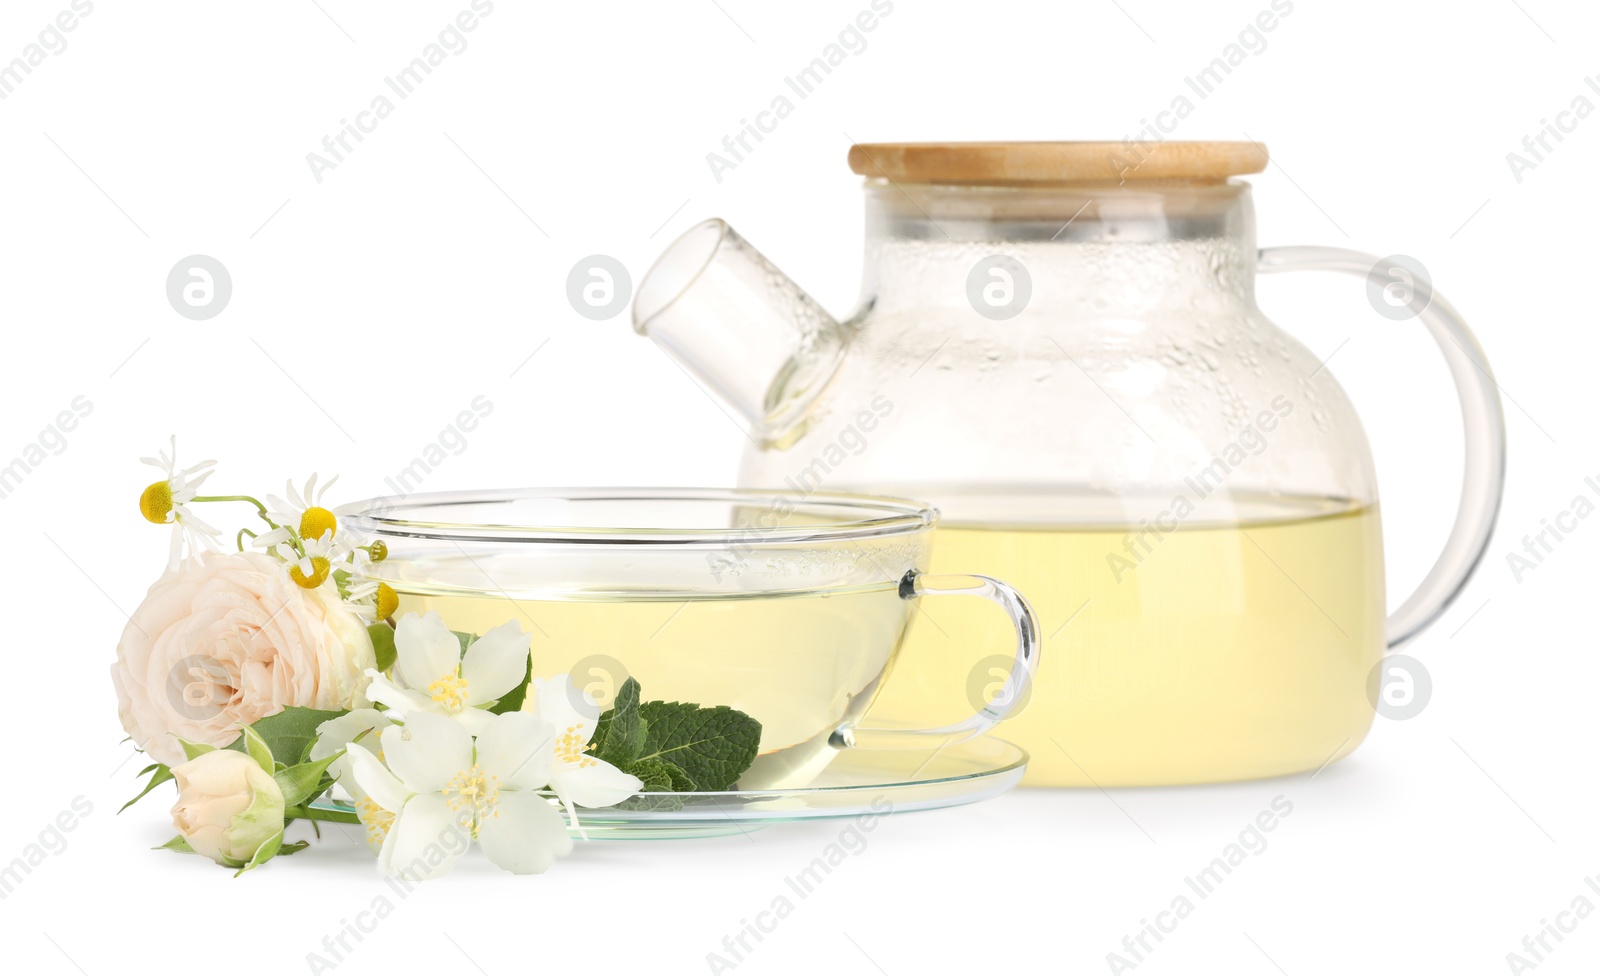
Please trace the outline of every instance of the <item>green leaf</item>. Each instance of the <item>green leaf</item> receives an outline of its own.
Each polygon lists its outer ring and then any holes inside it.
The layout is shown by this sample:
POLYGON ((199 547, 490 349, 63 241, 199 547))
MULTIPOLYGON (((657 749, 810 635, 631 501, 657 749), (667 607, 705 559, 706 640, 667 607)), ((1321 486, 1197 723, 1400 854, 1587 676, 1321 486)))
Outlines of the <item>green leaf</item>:
POLYGON ((530 654, 527 659, 523 678, 514 688, 499 699, 499 701, 489 707, 488 711, 494 714, 501 714, 518 711, 522 708, 532 676, 532 659, 530 654))
POLYGON ((702 707, 689 703, 654 701, 640 705, 640 712, 646 724, 646 741, 639 760, 660 759, 679 767, 701 791, 729 790, 754 760, 759 746, 761 731, 760 723, 746 714, 726 706, 702 707))
POLYGON ((464 658, 467 648, 478 639, 478 635, 465 632, 452 631, 452 633, 457 639, 460 645, 460 655, 464 658))
MULTIPOLYGON (((647 759, 635 763, 626 770, 642 780, 640 793, 669 794, 680 791, 675 783, 687 781, 678 767, 661 759, 647 759)), ((681 810, 685 802, 678 797, 669 795, 641 796, 636 795, 628 798, 617 804, 617 808, 631 810, 646 810, 663 812, 681 810)))
POLYGON ((326 790, 333 781, 325 775, 329 765, 345 754, 345 749, 318 761, 298 764, 276 773, 274 778, 283 794, 285 806, 290 807, 299 806, 326 790))
POLYGON ((196 853, 183 836, 177 835, 167 842, 152 849, 159 850, 169 850, 181 853, 196 853))
POLYGON ((386 672, 395 664, 397 657, 394 629, 385 623, 380 622, 369 625, 367 629, 374 647, 376 659, 376 669, 381 672, 386 672))
POLYGON ((242 729, 242 739, 247 753, 268 775, 273 775, 276 769, 272 751, 260 734, 248 725, 242 729))
POLYGON ((671 763, 665 763, 669 775, 671 779, 671 789, 675 792, 696 792, 700 789, 695 782, 683 768, 671 763))
POLYGON ((265 863, 277 854, 281 848, 283 839, 282 829, 262 844, 256 851, 252 858, 235 872, 234 878, 265 863))
POLYGON ((289 856, 299 852, 311 846, 309 841, 300 841, 291 843, 282 844, 277 852, 276 856, 289 856))
POLYGON ((668 769, 675 768, 671 764, 659 759, 651 759, 633 763, 626 771, 639 778, 642 784, 639 792, 673 792, 673 778, 668 769))
POLYGON ((630 676, 617 691, 611 708, 599 718, 595 735, 591 740, 591 752, 598 758, 622 768, 627 768, 639 758, 647 740, 647 724, 640 711, 640 684, 630 676))
POLYGON ((181 744, 187 759, 192 760, 203 754, 216 750, 216 746, 200 743, 195 743, 180 737, 175 736, 181 744))
POLYGON ((689 703, 655 701, 640 703, 641 691, 638 681, 629 677, 618 690, 612 707, 600 716, 590 747, 590 753, 642 779, 641 793, 716 791, 730 789, 754 760, 759 746, 761 725, 746 714, 725 706, 703 707, 689 703))
POLYGON ((119 813, 131 806, 150 792, 157 786, 174 778, 169 767, 163 764, 157 763, 145 768, 137 775, 153 774, 142 790, 133 798, 128 801, 119 809, 119 813))
MULTIPOLYGON (((347 714, 347 710, 322 710, 290 706, 275 714, 258 720, 250 726, 267 745, 272 755, 288 765, 304 762, 317 735, 317 727, 326 721, 347 714)), ((236 751, 244 751, 244 737, 242 736, 227 747, 236 751)))

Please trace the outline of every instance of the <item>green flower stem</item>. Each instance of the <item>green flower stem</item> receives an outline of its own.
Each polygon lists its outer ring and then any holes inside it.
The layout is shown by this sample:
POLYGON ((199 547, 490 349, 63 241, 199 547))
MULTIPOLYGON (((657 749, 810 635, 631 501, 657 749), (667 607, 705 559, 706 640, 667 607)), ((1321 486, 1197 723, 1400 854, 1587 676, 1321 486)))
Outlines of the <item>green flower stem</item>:
POLYGON ((285 808, 285 820, 300 819, 348 824, 359 824, 360 820, 354 812, 326 810, 303 805, 285 808))
POLYGON ((256 538, 256 533, 246 528, 241 528, 236 535, 236 549, 241 552, 245 551, 245 547, 243 543, 244 536, 248 535, 252 540, 256 538))
POLYGON ((190 501, 197 502, 247 502, 256 508, 260 517, 272 528, 279 528, 267 516, 267 511, 263 503, 253 497, 245 495, 224 495, 220 496, 196 496, 190 501))

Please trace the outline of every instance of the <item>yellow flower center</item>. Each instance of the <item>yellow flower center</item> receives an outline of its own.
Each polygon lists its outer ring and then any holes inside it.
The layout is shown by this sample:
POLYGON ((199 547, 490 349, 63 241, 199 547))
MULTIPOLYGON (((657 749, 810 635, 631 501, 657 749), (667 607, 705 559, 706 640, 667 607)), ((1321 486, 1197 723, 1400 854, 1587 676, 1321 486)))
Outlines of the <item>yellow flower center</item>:
POLYGON ((173 509, 173 498, 170 486, 167 481, 158 481, 148 486, 140 495, 140 512, 149 521, 156 524, 166 524, 173 509))
POLYGON ((355 802, 357 817, 366 829, 368 843, 373 844, 382 844, 395 820, 395 814, 383 808, 369 797, 365 797, 355 802))
POLYGON ((587 746, 580 732, 586 725, 581 722, 567 728, 565 732, 558 737, 555 744, 556 757, 559 761, 576 765, 580 768, 596 765, 597 759, 585 754, 587 746))
POLYGON ((298 585, 307 589, 314 589, 320 586, 328 577, 331 567, 327 558, 319 556, 315 556, 310 559, 312 570, 310 575, 303 573, 298 563, 291 566, 289 572, 291 579, 298 585))
POLYGON ((478 824, 487 818, 499 816, 497 807, 500 781, 497 777, 487 774, 480 766, 474 765, 468 769, 459 771, 441 791, 450 810, 458 813, 457 822, 472 821, 474 836, 478 824))
POLYGON ((398 607, 398 595, 389 584, 380 582, 376 590, 375 601, 377 616, 380 620, 391 617, 396 611, 398 607))
POLYGON ((467 680, 454 673, 437 679, 428 685, 427 690, 433 701, 443 706, 452 713, 461 711, 465 705, 467 680))
POLYGON ((337 525, 337 520, 332 512, 322 507, 310 507, 302 514, 299 530, 299 534, 303 539, 314 540, 322 538, 324 534, 334 531, 337 525))

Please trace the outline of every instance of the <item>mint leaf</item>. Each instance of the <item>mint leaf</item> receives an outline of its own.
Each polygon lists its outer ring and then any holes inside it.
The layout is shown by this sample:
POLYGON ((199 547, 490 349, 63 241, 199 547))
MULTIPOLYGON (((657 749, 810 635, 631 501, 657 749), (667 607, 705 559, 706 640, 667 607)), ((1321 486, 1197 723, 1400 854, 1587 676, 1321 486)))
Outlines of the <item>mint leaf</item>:
POLYGON ((152 774, 150 778, 143 789, 133 798, 128 801, 119 809, 119 813, 131 806, 150 792, 157 786, 174 778, 169 767, 159 762, 146 767, 138 775, 152 774))
POLYGON ((380 622, 369 625, 367 629, 374 648, 376 660, 376 669, 381 672, 387 672, 397 661, 397 652, 394 629, 385 623, 380 622))
MULTIPOLYGON (((611 708, 600 717, 595 734, 591 739, 591 753, 598 758, 626 770, 639 756, 645 745, 647 734, 647 724, 640 712, 640 684, 630 676, 617 691, 611 708)), ((635 772, 642 780, 644 775, 635 772)))
POLYGON ((642 780, 640 792, 654 794, 649 796, 638 795, 627 798, 616 805, 616 809, 668 812, 680 810, 685 806, 683 798, 670 794, 681 791, 677 783, 687 782, 686 777, 677 766, 658 758, 642 760, 634 764, 626 770, 642 780))
POLYGON ((688 703, 655 701, 642 704, 639 710, 646 724, 646 742, 638 761, 660 759, 680 768, 700 791, 719 791, 731 788, 756 757, 761 735, 761 724, 746 714, 725 706, 703 707, 688 703))
MULTIPOLYGON (((258 720, 250 725, 277 760, 291 766, 299 764, 305 760, 316 737, 318 725, 347 713, 347 710, 322 710, 290 706, 277 713, 258 720)), ((236 751, 245 751, 243 735, 227 747, 236 751)))
MULTIPOLYGON (((594 756, 640 778, 643 793, 685 793, 728 790, 755 759, 762 729, 758 721, 727 706, 703 707, 690 703, 656 701, 640 703, 640 684, 630 676, 617 691, 612 707, 600 716, 589 750, 594 756)), ((628 799, 618 807, 629 809, 679 809, 683 801, 674 799, 668 807, 659 806, 660 797, 628 799)))
POLYGON ((675 792, 695 792, 700 789, 695 782, 683 768, 671 763, 666 763, 668 773, 671 779, 671 789, 675 792))
POLYGON ((640 792, 673 792, 673 776, 668 770, 677 768, 661 759, 649 759, 634 764, 626 770, 641 780, 640 792))

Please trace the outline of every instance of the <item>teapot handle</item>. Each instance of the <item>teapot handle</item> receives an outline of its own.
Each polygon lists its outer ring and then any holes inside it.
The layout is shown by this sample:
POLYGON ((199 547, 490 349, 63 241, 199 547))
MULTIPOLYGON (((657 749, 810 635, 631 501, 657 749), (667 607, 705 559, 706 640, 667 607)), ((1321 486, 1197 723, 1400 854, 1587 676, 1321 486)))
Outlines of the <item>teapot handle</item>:
MULTIPOLYGON (((1463 319, 1427 282, 1413 283, 1412 313, 1427 327, 1443 354, 1457 390, 1465 431, 1465 475, 1456 518, 1442 553, 1419 586, 1387 620, 1386 637, 1390 652, 1409 642, 1440 617, 1462 590, 1485 553, 1503 496, 1506 447, 1503 410, 1497 387, 1481 347, 1463 319)), ((1323 247, 1279 247, 1259 250, 1259 269, 1263 274, 1296 271, 1338 271, 1367 279, 1384 288, 1411 273, 1395 262, 1351 250, 1323 247)))

